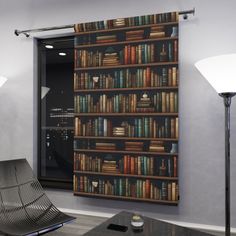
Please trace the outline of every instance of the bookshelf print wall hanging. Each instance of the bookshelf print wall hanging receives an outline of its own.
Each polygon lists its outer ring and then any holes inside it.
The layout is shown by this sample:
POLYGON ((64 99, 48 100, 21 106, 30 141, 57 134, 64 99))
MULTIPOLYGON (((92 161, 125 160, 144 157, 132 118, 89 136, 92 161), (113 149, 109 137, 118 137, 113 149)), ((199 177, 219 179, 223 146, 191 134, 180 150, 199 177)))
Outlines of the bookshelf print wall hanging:
POLYGON ((75 68, 74 72, 75 112, 74 163, 74 195, 151 202, 163 204, 177 205, 179 197, 178 171, 178 12, 159 14, 86 23, 75 25, 76 36, 75 41, 75 68))

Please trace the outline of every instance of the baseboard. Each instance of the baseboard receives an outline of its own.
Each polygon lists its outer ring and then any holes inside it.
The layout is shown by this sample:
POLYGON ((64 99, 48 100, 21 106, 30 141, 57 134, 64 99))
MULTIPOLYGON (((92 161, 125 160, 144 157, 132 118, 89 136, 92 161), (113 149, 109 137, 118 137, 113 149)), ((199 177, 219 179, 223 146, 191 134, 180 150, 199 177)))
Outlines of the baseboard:
MULTIPOLYGON (((176 221, 171 221, 163 220, 163 221, 167 222, 181 226, 201 230, 213 231, 218 232, 224 232, 225 228, 223 226, 219 226, 202 224, 198 224, 186 222, 176 221)), ((62 212, 74 214, 80 214, 84 215, 93 216, 104 217, 109 218, 115 215, 115 214, 99 212, 90 211, 80 210, 76 210, 61 208, 59 208, 62 212)), ((231 232, 234 233, 236 233, 236 228, 231 228, 231 232)), ((163 219, 159 219, 161 220, 163 219)))
POLYGON ((109 218, 115 215, 115 214, 108 213, 98 212, 91 211, 79 210, 68 209, 62 208, 57 208, 61 211, 65 213, 78 214, 92 216, 102 217, 109 218))

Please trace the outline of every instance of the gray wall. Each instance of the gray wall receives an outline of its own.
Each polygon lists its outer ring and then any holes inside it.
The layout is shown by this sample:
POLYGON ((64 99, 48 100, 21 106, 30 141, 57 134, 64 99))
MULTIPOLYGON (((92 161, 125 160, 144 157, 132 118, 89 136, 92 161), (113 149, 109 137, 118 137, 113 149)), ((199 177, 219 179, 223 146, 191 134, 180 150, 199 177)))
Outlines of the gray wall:
MULTIPOLYGON (((235 12, 236 6, 236 0, 207 0, 203 1, 197 0, 118 0, 102 0, 98 1, 86 0, 23 0, 19 1, 11 0, 0 0, 0 73, 5 75, 10 79, 0 90, 0 125, 1 129, 0 142, 0 159, 8 159, 22 157, 27 157, 31 165, 35 166, 36 134, 36 97, 35 88, 36 82, 34 59, 34 40, 23 37, 15 37, 13 33, 15 28, 24 29, 67 24, 128 16, 142 15, 175 10, 186 10, 196 6, 196 15, 187 21, 180 21, 180 163, 179 167, 180 179, 180 203, 178 207, 174 207, 151 204, 115 201, 74 197, 71 192, 48 191, 49 196, 58 207, 114 213, 124 209, 141 211, 148 215, 164 219, 218 225, 224 225, 224 140, 223 136, 224 126, 224 110, 221 99, 207 82, 200 75, 194 67, 194 63, 198 60, 206 57, 226 53, 236 52, 236 16, 235 12)), ((231 173, 232 185, 232 224, 236 228, 236 144, 236 101, 232 103, 232 149, 231 173)))

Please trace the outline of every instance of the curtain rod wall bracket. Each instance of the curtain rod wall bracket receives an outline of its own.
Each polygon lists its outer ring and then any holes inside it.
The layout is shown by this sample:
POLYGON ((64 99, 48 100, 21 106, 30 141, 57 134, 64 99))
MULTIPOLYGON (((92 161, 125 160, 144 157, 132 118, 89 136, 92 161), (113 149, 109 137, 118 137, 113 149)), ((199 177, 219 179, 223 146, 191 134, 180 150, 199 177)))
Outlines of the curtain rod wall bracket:
POLYGON ((188 19, 188 15, 190 14, 194 15, 195 13, 195 8, 191 9, 193 10, 180 11, 179 14, 179 15, 183 15, 183 19, 186 20, 188 19))
MULTIPOLYGON (((64 29, 74 28, 74 24, 69 25, 59 26, 54 27, 50 27, 34 29, 26 30, 17 30, 17 28, 14 32, 15 35, 18 36, 21 34, 23 34, 27 37, 31 36, 30 35, 29 33, 34 33, 48 31, 64 29)), ((195 8, 192 8, 194 9, 183 11, 179 11, 179 15, 183 15, 183 19, 186 20, 188 19, 188 15, 190 14, 194 15, 195 13, 195 8)))

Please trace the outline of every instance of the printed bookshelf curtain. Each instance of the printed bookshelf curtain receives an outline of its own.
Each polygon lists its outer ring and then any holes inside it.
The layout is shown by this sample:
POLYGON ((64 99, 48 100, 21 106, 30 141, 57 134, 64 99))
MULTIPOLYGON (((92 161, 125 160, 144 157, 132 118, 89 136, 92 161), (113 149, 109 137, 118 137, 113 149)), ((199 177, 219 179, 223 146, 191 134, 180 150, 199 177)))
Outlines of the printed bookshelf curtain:
POLYGON ((74 28, 76 33, 75 42, 74 98, 75 104, 74 175, 74 194, 82 196, 94 196, 127 200, 135 200, 174 205, 178 204, 179 194, 178 171, 178 140, 179 136, 178 111, 178 12, 169 12, 165 13, 76 24, 74 28))

